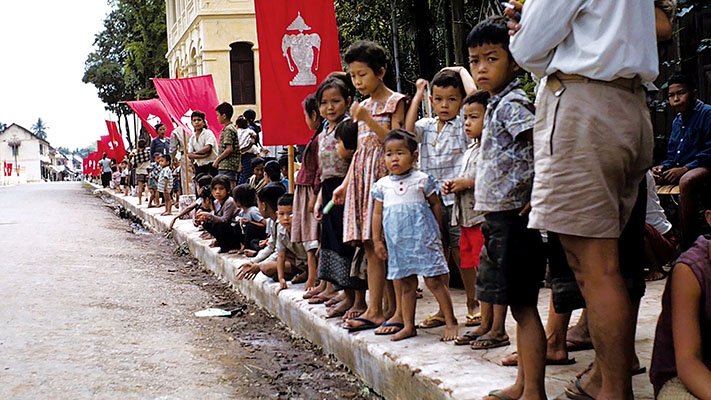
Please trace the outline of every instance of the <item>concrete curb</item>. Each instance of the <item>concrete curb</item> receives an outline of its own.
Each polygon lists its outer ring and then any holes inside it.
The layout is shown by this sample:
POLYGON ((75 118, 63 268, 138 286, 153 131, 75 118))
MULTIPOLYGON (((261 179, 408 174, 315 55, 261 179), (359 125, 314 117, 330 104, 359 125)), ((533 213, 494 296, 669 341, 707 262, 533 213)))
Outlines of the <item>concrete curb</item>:
MULTIPOLYGON (((325 353, 334 355, 338 360, 347 366, 377 393, 388 399, 454 399, 450 389, 444 387, 441 380, 402 360, 396 348, 400 347, 384 338, 373 335, 371 331, 350 334, 336 323, 340 319, 325 320, 325 306, 311 305, 301 298, 303 290, 287 290, 275 296, 277 284, 260 274, 252 281, 234 280, 235 272, 247 259, 242 256, 220 254, 208 246, 208 241, 199 238, 200 233, 194 228, 189 220, 177 220, 174 228, 174 238, 179 244, 186 243, 192 255, 203 262, 205 266, 224 281, 230 283, 234 288, 277 317, 296 334, 321 347, 325 353)), ((143 206, 138 207, 136 198, 117 195, 92 183, 84 182, 85 187, 99 193, 107 195, 140 218, 145 227, 155 232, 166 232, 172 217, 162 217, 156 209, 148 209, 143 206)))

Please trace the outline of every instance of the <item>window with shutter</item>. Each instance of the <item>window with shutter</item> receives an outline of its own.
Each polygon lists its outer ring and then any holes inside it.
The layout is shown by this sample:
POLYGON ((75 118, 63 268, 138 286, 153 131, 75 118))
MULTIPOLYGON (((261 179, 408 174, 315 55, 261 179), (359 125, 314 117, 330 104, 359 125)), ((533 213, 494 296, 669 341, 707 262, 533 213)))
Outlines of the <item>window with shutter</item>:
POLYGON ((254 64, 254 54, 252 50, 253 44, 245 42, 236 42, 231 44, 230 57, 232 100, 232 105, 252 104, 256 104, 254 64))

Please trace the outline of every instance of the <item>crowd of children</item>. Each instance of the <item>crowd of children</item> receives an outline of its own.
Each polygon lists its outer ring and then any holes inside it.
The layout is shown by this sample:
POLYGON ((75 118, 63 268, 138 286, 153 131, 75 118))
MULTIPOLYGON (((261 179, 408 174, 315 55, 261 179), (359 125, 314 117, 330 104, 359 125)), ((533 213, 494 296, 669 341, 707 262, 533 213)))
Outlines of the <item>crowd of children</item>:
MULTIPOLYGON (((644 154, 631 160, 625 173, 599 197, 575 197, 574 190, 600 190, 576 186, 575 179, 589 183, 613 173, 602 167, 597 173, 573 175, 582 166, 570 162, 618 163, 590 152, 570 161, 582 148, 576 146, 551 120, 567 126, 574 120, 570 97, 584 88, 577 83, 631 92, 628 101, 639 101, 639 80, 622 78, 606 81, 558 73, 539 73, 533 56, 526 58, 522 43, 512 52, 509 35, 529 37, 526 15, 545 12, 540 9, 528 10, 519 24, 521 5, 512 1, 508 20, 493 17, 478 24, 467 37, 470 68, 444 68, 429 81, 418 79, 413 100, 386 87, 387 54, 380 45, 366 41, 354 42, 343 55, 348 72, 331 73, 303 103, 305 122, 314 133, 302 153, 291 195, 285 159, 263 159, 254 114, 239 116, 234 125, 231 104, 223 103, 215 109, 222 127, 219 143, 206 125, 204 112, 194 111, 187 157, 194 163, 196 203, 183 208, 170 224, 192 212, 194 223, 220 252, 244 254, 248 259, 238 270, 237 279, 253 279, 259 272, 279 283, 276 295, 293 283, 305 283, 304 300, 328 305, 328 318, 340 317, 349 333, 373 328, 376 335, 390 335, 394 341, 416 336, 417 330, 443 326, 441 340, 481 350, 510 345, 504 322, 509 308, 517 324, 517 353, 503 361, 505 365, 518 365, 519 373, 513 386, 491 392, 490 399, 545 398, 545 364, 570 363, 565 347, 560 358, 555 340, 564 339, 571 309, 589 306, 580 323, 586 348, 597 347, 595 363, 586 378, 577 378, 566 391, 570 398, 629 398, 629 377, 634 370, 629 321, 609 320, 621 330, 612 337, 630 348, 612 347, 601 336, 601 305, 613 306, 620 317, 638 307, 643 288, 625 283, 637 279, 640 259, 672 258, 649 251, 671 229, 666 219, 644 246, 644 205, 649 215, 662 213, 651 174, 639 181, 651 164, 644 154), (416 324, 419 276, 438 302, 439 311, 416 324), (520 57, 539 75, 549 78, 539 83, 538 109, 522 88, 520 57), (543 327, 536 304, 548 268, 554 293, 546 331, 543 327), (451 271, 458 273, 466 293, 466 310, 454 310, 449 288, 451 271), (589 263, 601 256, 610 268, 596 281, 589 263), (422 101, 431 101, 435 116, 417 119, 422 101), (614 213, 584 222, 613 202, 614 213), (460 334, 456 315, 462 313, 470 330, 460 334), (593 293, 591 287, 607 281, 605 291, 593 293), (569 92, 559 106, 554 104, 566 88, 569 92)), ((667 289, 657 339, 668 349, 655 348, 654 383, 658 393, 669 381, 699 396, 711 394, 708 350, 701 355, 698 334, 710 328, 709 279, 708 241, 700 240, 678 260, 689 268, 675 269, 667 289), (695 331, 682 335, 694 343, 682 346, 684 359, 669 353, 682 329, 669 314, 675 305, 694 305, 695 314, 684 314, 695 331), (681 359, 694 363, 696 371, 677 365, 681 359), (696 287, 686 297, 678 294, 688 288, 680 282, 696 287)), ((165 215, 171 215, 179 178, 169 154, 148 152, 145 141, 138 141, 138 149, 112 173, 116 188, 127 185, 129 167, 137 171, 139 205, 148 184, 148 208, 165 204, 165 215)), ((672 16, 659 0, 655 3, 663 18, 672 16)), ((635 145, 646 148, 645 138, 635 145)))

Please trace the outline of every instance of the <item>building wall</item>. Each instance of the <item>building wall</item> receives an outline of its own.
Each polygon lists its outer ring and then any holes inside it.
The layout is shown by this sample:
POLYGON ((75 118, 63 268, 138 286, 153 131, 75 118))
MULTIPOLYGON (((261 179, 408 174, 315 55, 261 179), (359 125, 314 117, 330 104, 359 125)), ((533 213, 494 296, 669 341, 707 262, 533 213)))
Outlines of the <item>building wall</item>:
MULTIPOLYGON (((168 36, 168 51, 167 55, 171 78, 191 77, 201 75, 212 74, 217 94, 219 100, 232 103, 232 96, 230 62, 230 44, 237 42, 247 42, 253 44, 256 104, 234 105, 235 115, 240 114, 248 108, 255 109, 260 118, 260 95, 259 63, 254 5, 253 0, 166 0, 166 13, 168 36)), ((213 110, 202 110, 208 112, 213 110)))
POLYGON ((49 148, 48 143, 39 139, 24 129, 16 125, 12 125, 0 134, 0 165, 4 162, 9 162, 13 163, 13 168, 16 167, 12 149, 8 144, 15 136, 22 142, 18 150, 17 163, 21 168, 24 167, 26 172, 26 178, 28 182, 41 181, 40 144, 42 144, 44 153, 43 157, 49 162, 48 154, 49 148))

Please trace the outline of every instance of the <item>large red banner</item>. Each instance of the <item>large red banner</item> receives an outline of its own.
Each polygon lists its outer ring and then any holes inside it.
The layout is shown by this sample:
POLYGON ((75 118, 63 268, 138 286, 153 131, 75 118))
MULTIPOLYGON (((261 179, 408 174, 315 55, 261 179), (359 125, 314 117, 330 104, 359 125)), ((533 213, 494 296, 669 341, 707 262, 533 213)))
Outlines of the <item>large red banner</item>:
POLYGON ((117 123, 114 121, 105 121, 106 123, 109 134, 109 139, 107 144, 114 156, 119 162, 122 161, 126 154, 126 151, 123 139, 119 131, 117 123))
POLYGON ((158 99, 148 99, 150 100, 128 101, 127 103, 138 116, 145 128, 153 138, 158 137, 154 127, 156 124, 161 123, 167 127, 166 136, 170 137, 173 129, 173 125, 168 111, 163 103, 158 99))
POLYGON ((206 116, 208 127, 216 136, 219 141, 219 134, 222 128, 218 121, 215 109, 220 103, 217 97, 213 80, 211 75, 205 75, 191 78, 169 79, 153 79, 154 84, 161 101, 164 105, 170 116, 176 120, 186 132, 192 132, 192 127, 190 123, 191 115, 193 111, 202 111, 206 116))
POLYGON ((315 92, 318 84, 332 72, 342 70, 335 13, 333 0, 256 0, 255 5, 260 60, 262 124, 264 145, 287 145, 306 144, 313 134, 305 124, 302 102, 310 94, 315 92))

